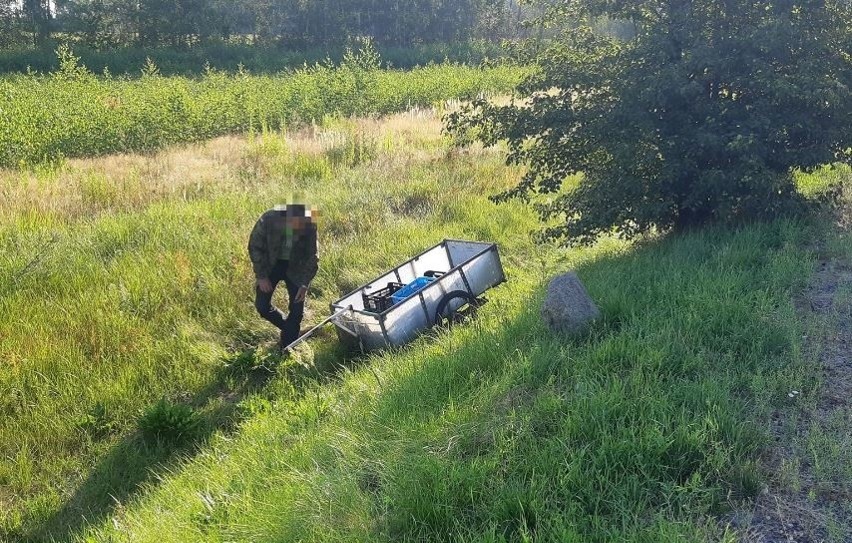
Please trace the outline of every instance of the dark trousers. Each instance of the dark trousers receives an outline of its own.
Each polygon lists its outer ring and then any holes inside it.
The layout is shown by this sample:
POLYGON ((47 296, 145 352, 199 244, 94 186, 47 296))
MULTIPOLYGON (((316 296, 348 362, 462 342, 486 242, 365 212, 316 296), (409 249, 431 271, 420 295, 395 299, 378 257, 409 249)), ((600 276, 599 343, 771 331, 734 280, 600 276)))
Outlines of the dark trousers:
POLYGON ((282 342, 285 346, 298 339, 304 312, 304 302, 294 303, 300 287, 291 281, 286 274, 289 261, 279 261, 273 268, 269 278, 274 290, 270 293, 265 293, 256 287, 256 295, 255 306, 260 316, 278 328, 282 332, 281 337, 282 342), (271 304, 276 287, 281 281, 285 282, 289 298, 289 315, 285 317, 284 313, 271 304))

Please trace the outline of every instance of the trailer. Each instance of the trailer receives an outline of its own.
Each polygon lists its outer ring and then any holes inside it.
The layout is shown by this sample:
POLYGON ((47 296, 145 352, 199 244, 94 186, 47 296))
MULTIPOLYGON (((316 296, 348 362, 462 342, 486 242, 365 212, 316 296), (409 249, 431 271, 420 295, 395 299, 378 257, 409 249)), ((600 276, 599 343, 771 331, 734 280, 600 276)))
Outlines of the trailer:
POLYGON ((475 306, 482 302, 482 294, 506 281, 497 245, 493 243, 447 239, 441 242, 331 304, 331 316, 285 349, 292 349, 328 323, 334 324, 341 342, 364 352, 404 345, 443 320, 450 318, 466 305, 475 306))

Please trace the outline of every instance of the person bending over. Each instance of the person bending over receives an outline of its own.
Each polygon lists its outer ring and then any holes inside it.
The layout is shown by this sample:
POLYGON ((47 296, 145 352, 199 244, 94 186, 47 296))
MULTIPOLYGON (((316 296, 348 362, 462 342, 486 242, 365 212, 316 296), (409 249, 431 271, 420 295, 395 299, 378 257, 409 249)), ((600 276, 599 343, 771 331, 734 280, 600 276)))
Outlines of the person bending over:
POLYGON ((318 270, 318 256, 317 227, 308 209, 303 204, 291 204, 286 206, 278 206, 264 213, 256 223, 251 233, 248 248, 256 280, 256 291, 255 306, 260 316, 280 329, 280 349, 285 347, 298 339, 304 308, 305 299, 310 285, 318 270), (285 283, 289 298, 289 306, 287 316, 271 303, 276 288, 281 281, 285 283))

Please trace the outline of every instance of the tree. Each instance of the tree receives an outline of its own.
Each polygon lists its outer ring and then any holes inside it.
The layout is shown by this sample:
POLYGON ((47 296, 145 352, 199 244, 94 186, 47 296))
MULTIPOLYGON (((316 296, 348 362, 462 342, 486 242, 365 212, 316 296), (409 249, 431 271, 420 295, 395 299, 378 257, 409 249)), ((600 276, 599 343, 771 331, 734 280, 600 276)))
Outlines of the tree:
POLYGON ((210 34, 224 39, 228 39, 235 35, 239 36, 253 33, 255 29, 255 22, 256 14, 251 10, 260 2, 236 2, 232 0, 211 0, 209 11, 210 34))
POLYGON ((28 26, 32 34, 34 44, 40 44, 46 42, 50 36, 51 14, 50 3, 46 0, 23 0, 23 13, 28 26))
POLYGON ((22 39, 20 32, 20 12, 16 1, 12 0, 0 0, 0 47, 6 47, 20 43, 22 39))
POLYGON ((121 42, 120 34, 117 30, 119 25, 114 19, 121 11, 108 4, 109 0, 80 0, 57 4, 57 18, 64 30, 76 34, 87 44, 94 47, 101 47, 115 45, 121 42))
POLYGON ((530 165, 519 186, 496 199, 537 196, 542 217, 559 223, 544 230, 545 238, 585 244, 612 232, 624 237, 715 221, 730 222, 765 217, 798 207, 792 171, 797 168, 807 171, 825 164, 850 160, 852 133, 852 8, 847 0, 551 0, 547 20, 573 25, 551 44, 539 44, 538 69, 518 90, 527 99, 501 107, 482 101, 449 118, 449 129, 457 134, 472 133, 487 144, 508 140, 510 162, 530 165), (603 17, 632 26, 631 38, 623 39, 594 32, 591 23, 603 17), (577 187, 562 187, 567 177, 583 173, 577 187))
POLYGON ((495 40, 514 36, 526 11, 514 0, 0 0, 0 44, 20 43, 23 29, 38 43, 45 42, 52 31, 62 36, 93 47, 102 48, 123 45, 160 46, 188 46, 218 38, 239 39, 259 44, 301 48, 346 44, 352 38, 371 37, 380 45, 408 46, 421 43, 442 43, 479 38, 495 40))

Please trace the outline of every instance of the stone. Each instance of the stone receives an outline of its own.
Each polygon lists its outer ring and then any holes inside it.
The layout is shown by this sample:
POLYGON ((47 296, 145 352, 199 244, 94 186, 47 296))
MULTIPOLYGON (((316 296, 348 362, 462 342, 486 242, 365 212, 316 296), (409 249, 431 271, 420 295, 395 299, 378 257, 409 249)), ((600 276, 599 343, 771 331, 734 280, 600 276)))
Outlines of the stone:
POLYGON ((589 295, 576 273, 570 272, 553 279, 549 284, 541 312, 542 319, 553 332, 575 335, 583 333, 590 325, 594 321, 600 317, 600 312, 596 305, 589 295))

